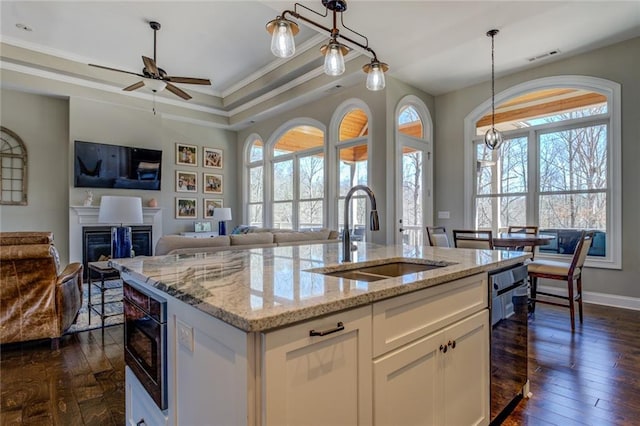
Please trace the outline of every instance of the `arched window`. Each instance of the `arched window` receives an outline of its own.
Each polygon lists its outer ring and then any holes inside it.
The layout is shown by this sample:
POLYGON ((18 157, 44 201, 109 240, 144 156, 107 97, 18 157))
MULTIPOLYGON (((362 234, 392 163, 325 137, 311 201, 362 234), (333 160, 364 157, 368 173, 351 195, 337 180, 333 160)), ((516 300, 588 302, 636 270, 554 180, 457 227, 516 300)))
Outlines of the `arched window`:
MULTIPOLYGON (((337 169, 337 201, 338 205, 337 212, 338 229, 341 233, 344 228, 344 204, 345 198, 350 188, 356 185, 369 185, 368 171, 369 157, 369 115, 363 108, 360 101, 350 101, 336 111, 341 117, 338 127, 338 141, 336 145, 337 169)), ((367 198, 364 193, 358 192, 352 197, 349 222, 352 240, 361 241, 366 240, 367 198)))
POLYGON ((483 143, 484 132, 491 124, 490 105, 486 102, 471 113, 465 121, 467 144, 464 154, 475 173, 467 173, 466 188, 471 216, 467 219, 470 226, 499 230, 508 226, 537 225, 542 232, 553 234, 556 238, 551 244, 540 248, 540 255, 572 254, 580 229, 596 230, 596 235, 589 254, 590 266, 619 267, 621 202, 613 189, 620 186, 620 89, 617 83, 595 78, 580 76, 561 76, 531 81, 507 90, 496 97, 495 125, 503 133, 504 141, 498 150, 490 150, 483 143))
POLYGON ((272 226, 276 228, 299 230, 321 228, 325 226, 325 133, 319 124, 298 124, 294 123, 284 126, 284 132, 277 134, 271 148, 272 196, 272 226))
POLYGON ((27 150, 21 138, 14 132, 4 127, 0 127, 0 136, 1 140, 0 153, 0 163, 1 191, 0 204, 5 205, 27 205, 27 150))
POLYGON ((433 224, 432 181, 433 177, 432 156, 432 129, 430 116, 425 104, 418 98, 414 96, 407 96, 399 103, 396 114, 396 124, 398 155, 399 160, 397 164, 399 188, 396 192, 399 196, 396 203, 397 209, 396 213, 399 231, 396 235, 401 236, 403 243, 414 245, 422 245, 426 241, 424 237, 425 227, 433 224))
POLYGON ((247 218, 247 223, 252 226, 262 227, 264 223, 264 186, 265 182, 264 177, 264 145, 261 139, 256 135, 251 135, 247 142, 246 155, 245 161, 247 172, 247 210, 245 213, 247 218))

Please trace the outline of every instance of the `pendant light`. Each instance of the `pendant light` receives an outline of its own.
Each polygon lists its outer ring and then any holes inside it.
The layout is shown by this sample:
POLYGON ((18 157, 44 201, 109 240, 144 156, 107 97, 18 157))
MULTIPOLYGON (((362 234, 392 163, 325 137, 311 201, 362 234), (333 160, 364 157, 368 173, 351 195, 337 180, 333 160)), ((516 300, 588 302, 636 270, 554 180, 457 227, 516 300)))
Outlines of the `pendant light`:
POLYGON ((494 51, 494 37, 498 34, 499 30, 493 29, 486 33, 487 37, 491 37, 492 43, 491 57, 492 67, 491 76, 492 90, 491 105, 492 109, 491 122, 491 128, 485 133, 484 142, 489 149, 494 150, 499 148, 503 141, 503 135, 495 127, 495 75, 494 68, 495 70, 494 51))
POLYGON ((347 0, 321 0, 322 5, 325 9, 324 14, 316 11, 300 3, 294 3, 294 10, 285 10, 273 20, 269 21, 266 26, 267 31, 272 35, 271 50, 274 55, 281 58, 287 58, 295 55, 295 44, 294 37, 299 31, 298 23, 286 18, 288 16, 301 21, 329 34, 329 42, 321 47, 321 52, 325 57, 323 70, 328 76, 338 76, 344 73, 345 69, 344 56, 354 47, 372 56, 371 63, 363 65, 362 70, 367 73, 366 88, 373 91, 385 89, 385 78, 384 74, 390 68, 387 64, 379 61, 374 51, 369 46, 367 37, 348 27, 344 23, 342 14, 347 10, 347 0), (318 23, 300 13, 299 9, 303 11, 311 12, 321 17, 332 17, 333 26, 329 28, 322 23, 318 23), (341 29, 351 33, 348 37, 341 33, 338 27, 338 14, 341 29), (353 39, 351 34, 360 38, 364 42, 359 42, 353 39))

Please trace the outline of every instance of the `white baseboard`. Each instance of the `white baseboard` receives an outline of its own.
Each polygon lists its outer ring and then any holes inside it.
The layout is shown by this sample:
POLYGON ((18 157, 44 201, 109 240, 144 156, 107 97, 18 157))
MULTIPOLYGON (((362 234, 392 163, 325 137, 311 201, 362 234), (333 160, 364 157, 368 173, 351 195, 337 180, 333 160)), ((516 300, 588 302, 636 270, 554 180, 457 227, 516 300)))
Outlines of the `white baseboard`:
MULTIPOLYGON (((629 297, 596 292, 583 292, 583 302, 588 303, 635 310, 640 310, 640 298, 629 297)), ((541 291, 553 294, 566 294, 566 291, 557 287, 551 286, 545 286, 539 285, 538 288, 541 291)))

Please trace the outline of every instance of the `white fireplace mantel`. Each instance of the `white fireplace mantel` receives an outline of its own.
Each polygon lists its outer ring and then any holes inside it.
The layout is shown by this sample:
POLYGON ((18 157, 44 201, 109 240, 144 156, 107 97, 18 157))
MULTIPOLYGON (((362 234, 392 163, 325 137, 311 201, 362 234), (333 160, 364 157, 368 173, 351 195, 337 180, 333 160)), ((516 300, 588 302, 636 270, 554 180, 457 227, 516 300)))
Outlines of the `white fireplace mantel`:
MULTIPOLYGON (((82 231, 83 227, 92 226, 98 226, 121 225, 119 224, 107 224, 98 222, 99 206, 71 206, 69 216, 69 256, 70 262, 82 262, 82 231)), ((152 228, 152 249, 156 246, 157 242, 162 235, 162 209, 158 207, 143 207, 143 225, 150 225, 152 228)))

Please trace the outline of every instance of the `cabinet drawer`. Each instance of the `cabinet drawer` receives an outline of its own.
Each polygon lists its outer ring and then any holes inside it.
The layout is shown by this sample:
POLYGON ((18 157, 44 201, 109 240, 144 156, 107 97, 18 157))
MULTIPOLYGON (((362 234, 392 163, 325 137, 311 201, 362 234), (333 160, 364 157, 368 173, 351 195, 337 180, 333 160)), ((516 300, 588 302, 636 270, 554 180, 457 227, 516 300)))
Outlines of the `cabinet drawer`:
POLYGON ((373 356, 376 357, 426 335, 483 309, 488 307, 487 273, 482 273, 401 296, 377 302, 373 306, 373 356))

